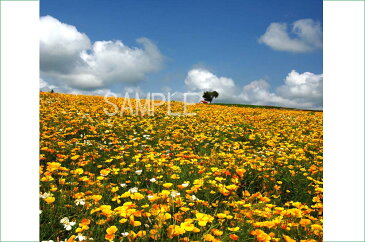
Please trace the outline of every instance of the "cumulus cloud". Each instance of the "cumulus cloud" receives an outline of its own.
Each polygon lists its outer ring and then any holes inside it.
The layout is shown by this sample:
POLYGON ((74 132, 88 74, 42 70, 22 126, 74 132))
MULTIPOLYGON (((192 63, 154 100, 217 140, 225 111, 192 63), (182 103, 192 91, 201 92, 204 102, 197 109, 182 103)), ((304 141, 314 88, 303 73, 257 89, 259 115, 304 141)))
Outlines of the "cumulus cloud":
POLYGON ((219 97, 220 102, 253 104, 258 105, 270 105, 297 108, 321 109, 323 105, 322 96, 323 98, 323 74, 314 74, 309 72, 299 73, 294 70, 291 71, 284 80, 284 84, 280 86, 273 91, 270 90, 270 84, 264 80, 255 80, 242 87, 238 86, 232 79, 225 77, 219 77, 207 70, 203 69, 194 69, 189 71, 185 80, 185 83, 189 91, 201 95, 203 91, 212 90, 216 90, 220 94, 219 97))
POLYGON ((319 74, 317 75, 309 72, 305 72, 301 74, 293 70, 287 75, 285 81, 284 79, 285 84, 277 88, 277 93, 284 98, 292 100, 298 103, 301 103, 317 107, 322 106, 323 100, 323 74, 319 74))
POLYGON ((52 90, 62 93, 78 95, 87 95, 106 96, 121 96, 107 88, 103 88, 94 90, 82 90, 76 89, 66 85, 59 86, 51 84, 41 78, 40 77, 40 82, 39 86, 41 91, 48 92, 52 90))
POLYGON ((45 16, 40 18, 40 64, 41 74, 50 78, 56 83, 53 84, 67 85, 68 87, 83 90, 91 90, 107 88, 116 83, 137 83, 143 80, 148 73, 157 71, 162 67, 163 61, 163 57, 156 45, 147 38, 138 38, 137 43, 142 47, 128 47, 121 40, 91 42, 86 34, 79 32, 74 26, 63 23, 56 19, 50 16, 45 16))
POLYGON ((201 68, 196 68, 198 69, 193 69, 189 71, 185 80, 185 84, 190 91, 210 91, 214 90, 218 92, 221 100, 228 99, 235 90, 235 83, 232 79, 225 77, 218 77, 209 71, 201 68))
POLYGON ((293 52, 307 52, 312 51, 319 48, 322 48, 323 40, 322 28, 320 22, 317 22, 311 19, 301 19, 294 22, 290 27, 291 27, 289 32, 288 25, 285 23, 271 23, 264 34, 259 38, 259 42, 267 45, 275 50, 293 52))
POLYGON ((249 104, 262 105, 275 105, 291 107, 297 107, 296 103, 292 101, 279 96, 275 93, 270 92, 270 84, 264 80, 255 80, 248 84, 249 85, 244 86, 242 91, 239 95, 239 99, 240 99, 244 102, 249 104))
POLYGON ((39 80, 39 84, 40 90, 45 91, 50 91, 50 90, 58 88, 57 86, 53 85, 50 84, 41 78, 39 80))

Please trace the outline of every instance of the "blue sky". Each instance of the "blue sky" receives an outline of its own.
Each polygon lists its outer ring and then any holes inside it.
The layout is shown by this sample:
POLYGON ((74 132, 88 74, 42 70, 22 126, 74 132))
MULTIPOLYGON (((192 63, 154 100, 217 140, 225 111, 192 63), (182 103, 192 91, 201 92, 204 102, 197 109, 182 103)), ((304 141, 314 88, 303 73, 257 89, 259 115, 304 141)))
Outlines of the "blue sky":
MULTIPOLYGON (((290 29, 297 20, 311 20, 302 24, 302 31, 322 24, 322 1, 292 1, 288 0, 268 1, 241 1, 233 0, 227 1, 209 0, 191 1, 106 1, 64 0, 62 1, 41 1, 40 16, 48 15, 65 24, 75 26, 78 32, 83 33, 89 38, 91 45, 96 41, 120 41, 130 48, 143 48, 135 40, 144 36, 156 46, 162 58, 158 67, 147 68, 143 71, 143 77, 124 82, 112 81, 106 86, 94 89, 107 89, 119 94, 126 88, 130 86, 146 92, 158 92, 165 88, 180 92, 189 91, 197 92, 215 88, 224 76, 235 83, 229 86, 239 90, 246 88, 246 94, 237 91, 235 100, 229 99, 229 92, 222 96, 222 101, 261 104, 277 104, 285 106, 296 106, 304 102, 306 107, 322 108, 317 92, 321 92, 322 78, 317 76, 322 74, 322 48, 311 32, 303 37, 290 29), (287 45, 293 44, 293 49, 270 44, 272 40, 259 41, 272 23, 288 26, 286 32, 291 41, 305 41, 308 49, 303 45, 299 46, 295 43, 289 43, 287 45), (301 86, 304 92, 295 96, 293 91, 289 94, 282 94, 287 87, 284 79, 288 79, 292 70, 296 71, 291 77, 307 80, 312 86, 301 86), (316 100, 303 100, 303 94, 311 92, 316 100), (190 70, 202 70, 190 76, 191 82, 187 81, 190 70), (277 96, 257 100, 260 95, 270 96, 271 94, 277 96), (201 85, 196 82, 208 82, 213 80, 213 84, 201 85), (256 87, 260 88, 265 92, 253 93, 256 87), (312 85, 315 78, 316 90, 312 85), (304 73, 314 74, 315 76, 305 75, 304 73), (192 86, 186 85, 193 82, 192 86), (214 82, 215 77, 218 81, 214 82)), ((62 86, 62 79, 48 71, 43 71, 41 62, 41 78, 54 86, 62 86)), ((76 90, 80 87, 67 84, 69 89, 76 90)), ((279 43, 286 44, 280 38, 279 43)), ((41 60, 42 62, 42 43, 41 45, 41 60)))

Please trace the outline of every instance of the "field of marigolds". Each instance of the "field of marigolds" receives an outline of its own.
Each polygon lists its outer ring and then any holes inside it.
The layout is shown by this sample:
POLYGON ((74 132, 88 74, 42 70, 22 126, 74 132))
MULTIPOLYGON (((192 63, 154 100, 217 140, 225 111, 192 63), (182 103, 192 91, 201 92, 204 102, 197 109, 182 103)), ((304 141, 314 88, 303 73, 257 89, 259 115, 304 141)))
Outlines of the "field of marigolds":
MULTIPOLYGON (((196 115, 166 115, 167 105, 157 106, 154 115, 133 115, 127 112, 112 116, 105 115, 104 109, 113 111, 113 106, 104 101, 104 97, 47 93, 40 93, 40 241, 252 241, 322 241, 322 201, 323 195, 322 162, 322 112, 240 107, 203 104, 188 105, 188 110, 196 115)), ((182 111, 182 102, 171 102, 172 111, 182 111)), ((123 102, 123 98, 113 99, 119 107, 123 102)))

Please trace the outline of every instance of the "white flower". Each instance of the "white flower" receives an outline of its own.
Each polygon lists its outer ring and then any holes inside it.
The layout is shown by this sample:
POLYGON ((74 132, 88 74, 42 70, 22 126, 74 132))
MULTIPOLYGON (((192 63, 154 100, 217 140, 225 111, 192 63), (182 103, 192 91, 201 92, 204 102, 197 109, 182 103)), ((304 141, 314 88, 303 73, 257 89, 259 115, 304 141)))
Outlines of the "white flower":
POLYGON ((170 195, 172 198, 176 198, 175 197, 180 195, 180 193, 175 191, 171 191, 170 195))
POLYGON ((142 171, 143 170, 138 170, 134 172, 138 175, 141 175, 142 171))
POLYGON ((44 199, 46 199, 46 198, 51 196, 53 194, 46 192, 40 195, 40 197, 44 199))
POLYGON ((154 182, 158 181, 154 178, 153 178, 149 180, 151 181, 150 182, 154 183, 154 182))
POLYGON ((124 237, 126 237, 130 234, 128 232, 124 232, 120 234, 124 237))
POLYGON ((147 198, 149 199, 153 199, 155 197, 152 195, 148 195, 147 198))
POLYGON ((127 184, 123 183, 122 183, 119 185, 123 188, 127 186, 127 184))
POLYGON ((80 232, 76 237, 76 239, 80 240, 78 241, 83 241, 87 239, 87 237, 82 235, 80 232))
POLYGON ((134 187, 130 189, 129 190, 130 193, 134 193, 138 192, 138 188, 136 187, 134 187))
POLYGON ((192 195, 191 198, 192 201, 200 200, 194 195, 192 195))
POLYGON ((65 224, 65 223, 69 223, 69 219, 66 217, 62 218, 60 221, 60 223, 65 224))
POLYGON ((68 231, 72 229, 72 226, 69 224, 64 224, 64 228, 68 231))
POLYGON ((150 139, 150 135, 143 135, 144 138, 148 140, 150 139))
POLYGON ((70 222, 68 218, 66 217, 65 217, 61 219, 60 222, 61 223, 63 224, 65 229, 68 231, 72 229, 72 225, 73 226, 77 223, 75 222, 70 222))
POLYGON ((83 199, 76 199, 75 202, 76 205, 84 205, 85 204, 85 200, 83 199))
POLYGON ((189 183, 184 183, 182 185, 185 189, 188 185, 189 187, 189 183))

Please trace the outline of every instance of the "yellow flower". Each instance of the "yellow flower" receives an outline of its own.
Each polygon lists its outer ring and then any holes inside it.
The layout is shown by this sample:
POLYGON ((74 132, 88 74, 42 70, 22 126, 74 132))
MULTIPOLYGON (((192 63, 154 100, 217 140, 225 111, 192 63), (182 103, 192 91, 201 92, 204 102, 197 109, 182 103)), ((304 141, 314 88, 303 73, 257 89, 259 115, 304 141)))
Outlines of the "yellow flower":
POLYGON ((72 160, 76 160, 81 156, 79 155, 75 155, 71 157, 72 160))
POLYGON ((53 203, 55 200, 55 198, 51 196, 48 197, 44 199, 48 204, 49 204, 53 203))
POLYGON ((263 231, 259 229, 255 229, 257 230, 251 231, 251 235, 255 235, 257 240, 260 242, 269 242, 271 240, 271 236, 267 234, 263 231))
POLYGON ((84 173, 82 172, 84 172, 82 168, 79 168, 75 170, 74 173, 75 174, 80 175, 84 173))
POLYGON ((96 220, 96 224, 101 225, 105 224, 107 221, 105 219, 101 219, 97 221, 96 220))
POLYGON ((160 215, 159 213, 157 217, 156 215, 156 219, 160 221, 164 221, 170 219, 172 217, 170 213, 160 213, 160 215))
POLYGON ((47 165, 47 169, 50 173, 51 172, 58 170, 61 166, 62 165, 58 162, 48 162, 47 165))
POLYGON ((226 217, 226 214, 222 213, 218 213, 216 216, 220 219, 222 219, 226 217))
POLYGON ((107 234, 115 234, 118 230, 116 226, 110 226, 110 227, 106 229, 107 234))
POLYGON ((300 223, 301 226, 305 227, 307 225, 311 224, 311 220, 307 219, 301 219, 299 223, 300 223))
POLYGON ((142 237, 146 236, 147 232, 143 230, 142 230, 137 233, 137 237, 142 237))
POLYGON ((180 179, 180 176, 176 174, 172 174, 174 175, 171 175, 171 179, 176 179, 174 180, 179 179, 180 179))
POLYGON ((164 188, 168 189, 174 185, 171 183, 164 183, 163 186, 164 188))
POLYGON ((196 213, 196 219, 198 222, 199 226, 205 227, 208 222, 212 222, 214 219, 215 218, 211 216, 206 214, 200 213, 196 213))
POLYGON ((116 187, 112 187, 111 192, 114 193, 118 191, 119 189, 119 187, 115 186, 116 187))
MULTIPOLYGON (((322 237, 323 197, 323 120, 321 112, 280 109, 260 109, 248 107, 196 104, 188 107, 188 111, 198 114, 188 118, 166 115, 165 105, 155 109, 155 115, 121 115, 105 118, 104 109, 107 105, 102 97, 41 92, 40 97, 40 187, 44 194, 40 194, 42 212, 49 214, 55 206, 74 210, 71 223, 80 223, 75 227, 70 226, 69 236, 64 236, 63 241, 91 241, 90 237, 101 241, 174 240, 185 241, 243 241, 245 236, 259 242, 295 241, 294 234, 299 233, 303 242, 319 241, 322 237), (297 183, 288 187, 285 181, 302 179, 305 184, 299 188, 297 183), (246 223, 252 235, 247 235, 238 227, 246 223), (293 191, 298 191, 309 196, 298 200, 293 191), (101 237, 95 234, 94 226, 102 228, 101 237), (257 175, 257 179, 250 185, 249 177, 257 175), (279 206, 276 200, 289 200, 279 206), (82 222, 86 213, 90 216, 88 221, 82 222), (259 187, 261 191, 254 191, 250 187, 259 187), (68 201, 84 205, 78 207, 68 201), (119 230, 113 231, 112 224, 119 230)), ((126 104, 132 109, 138 105, 133 98, 129 106, 122 97, 111 100, 120 108, 126 104)), ((179 102, 171 102, 171 112, 182 112, 184 104, 179 102)), ((49 230, 53 234, 57 233, 56 227, 49 230)))
POLYGON ((168 236, 171 240, 174 236, 175 237, 179 236, 185 233, 185 230, 179 226, 177 225, 170 225, 167 230, 168 234, 168 236))
POLYGON ((127 222, 129 220, 124 218, 122 219, 120 219, 119 222, 122 223, 122 224, 127 222))
POLYGON ((131 193, 128 191, 124 193, 120 196, 122 198, 126 198, 131 196, 131 193))
POLYGON ((131 220, 131 225, 135 227, 141 226, 142 223, 139 221, 137 221, 133 220, 132 222, 131 220))
POLYGON ((243 176, 243 174, 247 171, 244 169, 236 169, 236 173, 241 177, 243 176))
POLYGON ((193 231, 195 227, 191 222, 184 222, 180 224, 180 227, 186 231, 193 231))
POLYGON ((285 242, 295 242, 297 241, 288 236, 284 235, 283 237, 285 242))
POLYGON ((313 224, 312 226, 311 224, 311 229, 314 230, 322 230, 322 226, 318 224, 313 224))
POLYGON ((140 200, 144 198, 144 195, 140 194, 142 193, 135 192, 137 193, 132 193, 134 194, 130 195, 131 199, 136 200, 140 200))
POLYGON ((228 228, 229 231, 235 232, 240 230, 240 228, 238 227, 234 227, 232 228, 228 228))
POLYGON ((211 230, 213 234, 217 236, 221 236, 223 233, 223 231, 217 229, 213 229, 211 230))
POLYGON ((95 202, 97 202, 101 200, 102 199, 102 195, 93 195, 92 198, 95 202))
POLYGON ((215 237, 213 235, 209 234, 205 234, 203 237, 204 241, 214 241, 215 239, 215 237))

